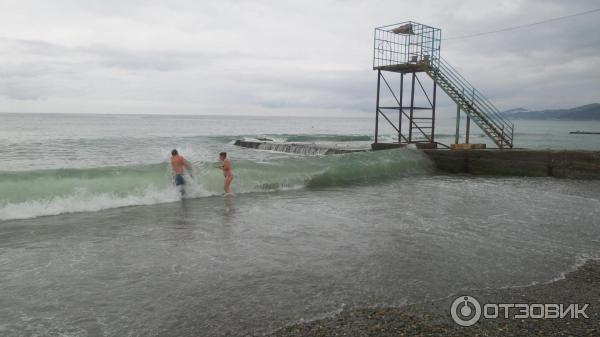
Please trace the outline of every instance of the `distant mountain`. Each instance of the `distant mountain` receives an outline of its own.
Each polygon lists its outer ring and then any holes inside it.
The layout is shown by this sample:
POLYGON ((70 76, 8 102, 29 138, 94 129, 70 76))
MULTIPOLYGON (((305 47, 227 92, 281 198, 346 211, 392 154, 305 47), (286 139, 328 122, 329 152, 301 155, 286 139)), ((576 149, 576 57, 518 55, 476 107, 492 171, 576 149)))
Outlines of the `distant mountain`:
POLYGON ((503 112, 504 115, 511 119, 547 120, 600 120, 600 103, 595 103, 569 109, 560 109, 536 111, 532 111, 522 108, 508 110, 503 112))
POLYGON ((512 109, 504 111, 503 114, 508 115, 506 116, 514 115, 518 113, 527 112, 529 112, 529 110, 524 108, 514 108, 516 109, 512 109))

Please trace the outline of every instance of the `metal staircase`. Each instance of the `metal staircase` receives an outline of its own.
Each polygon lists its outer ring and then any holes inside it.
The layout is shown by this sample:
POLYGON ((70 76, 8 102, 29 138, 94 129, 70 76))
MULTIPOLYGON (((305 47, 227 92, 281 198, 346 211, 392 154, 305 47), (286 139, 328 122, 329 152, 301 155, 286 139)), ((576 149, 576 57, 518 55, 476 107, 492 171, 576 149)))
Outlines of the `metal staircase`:
POLYGON ((484 96, 477 90, 446 61, 440 57, 437 67, 432 64, 426 72, 439 86, 470 118, 499 148, 513 148, 514 124, 504 117, 496 107, 484 96))
POLYGON ((376 28, 374 38, 373 69, 378 71, 376 111, 375 143, 378 142, 378 128, 380 115, 398 132, 398 143, 415 143, 412 133, 420 133, 432 144, 436 143, 435 139, 436 87, 439 86, 457 105, 458 109, 457 117, 456 142, 458 143, 459 136, 460 110, 468 116, 465 139, 468 144, 469 125, 472 120, 500 149, 513 148, 514 125, 484 96, 477 90, 454 68, 440 56, 441 29, 409 21, 376 28), (386 86, 396 106, 381 105, 380 81, 386 86), (433 81, 433 91, 429 96, 417 74, 425 72, 433 81), (404 75, 412 76, 412 83, 409 89, 410 99, 409 105, 404 99, 404 75), (399 92, 395 94, 395 89, 383 74, 399 74, 399 92), (415 106, 415 90, 420 90, 428 101, 422 106, 415 106), (386 111, 398 111, 397 124, 387 115, 386 111))

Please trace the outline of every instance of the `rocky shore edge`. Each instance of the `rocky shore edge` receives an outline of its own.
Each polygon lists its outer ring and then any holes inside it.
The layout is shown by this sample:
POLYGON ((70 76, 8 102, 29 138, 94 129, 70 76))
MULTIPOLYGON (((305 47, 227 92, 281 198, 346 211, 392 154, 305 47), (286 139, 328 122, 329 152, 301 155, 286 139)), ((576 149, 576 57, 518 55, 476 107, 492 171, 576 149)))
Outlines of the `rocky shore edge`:
MULTIPOLYGON (((340 336, 353 337, 376 336, 380 337, 393 336, 454 336, 458 337, 483 336, 600 336, 600 261, 589 260, 574 271, 566 274, 564 278, 550 283, 521 287, 497 289, 487 289, 470 291, 440 300, 400 307, 384 308, 358 308, 346 310, 332 317, 293 325, 282 328, 266 336, 273 337, 329 337, 340 336), (585 312, 589 318, 521 319, 512 318, 506 319, 500 310, 502 318, 488 319, 483 317, 472 326, 464 327, 455 323, 450 313, 452 302, 461 295, 472 296, 480 302, 482 306, 486 303, 505 303, 578 304, 581 308, 585 303, 589 304, 585 312)), ((515 309, 510 309, 508 313, 516 313, 515 309)))

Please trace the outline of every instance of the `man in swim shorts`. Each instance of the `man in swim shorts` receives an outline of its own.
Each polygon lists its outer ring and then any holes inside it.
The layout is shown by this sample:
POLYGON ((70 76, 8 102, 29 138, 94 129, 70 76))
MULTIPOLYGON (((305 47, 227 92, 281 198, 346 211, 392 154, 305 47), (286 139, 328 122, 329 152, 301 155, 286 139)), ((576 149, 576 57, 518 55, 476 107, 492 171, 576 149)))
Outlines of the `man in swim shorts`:
POLYGON ((222 151, 219 155, 219 160, 221 161, 221 165, 218 168, 222 170, 224 175, 224 190, 226 195, 232 195, 231 188, 230 190, 230 185, 234 177, 232 173, 232 166, 230 161, 227 157, 227 153, 222 151))
POLYGON ((191 176, 192 167, 188 161, 184 159, 185 158, 177 153, 179 152, 175 149, 171 151, 171 164, 174 175, 174 181, 176 186, 180 186, 185 185, 185 180, 183 176, 184 170, 185 168, 189 171, 191 176))

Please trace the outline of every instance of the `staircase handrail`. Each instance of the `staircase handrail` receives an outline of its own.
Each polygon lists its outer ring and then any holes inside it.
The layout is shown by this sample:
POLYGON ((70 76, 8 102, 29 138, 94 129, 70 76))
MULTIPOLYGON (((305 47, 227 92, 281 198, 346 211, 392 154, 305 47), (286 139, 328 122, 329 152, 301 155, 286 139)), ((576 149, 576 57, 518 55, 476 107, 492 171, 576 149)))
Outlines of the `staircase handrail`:
POLYGON ((496 125, 501 128, 505 127, 512 132, 514 129, 514 124, 501 114, 498 108, 481 93, 452 66, 447 61, 440 57, 438 63, 440 68, 453 77, 455 81, 461 85, 461 89, 465 89, 465 93, 469 93, 472 97, 474 102, 477 101, 483 107, 482 111, 498 121, 502 125, 496 125))
POLYGON ((496 132, 503 142, 509 143, 506 145, 512 145, 512 141, 514 132, 514 125, 503 116, 494 105, 470 84, 461 74, 444 60, 440 64, 436 70, 434 66, 434 71, 438 72, 452 85, 461 90, 457 94, 463 96, 464 102, 473 107, 476 112, 481 111, 485 116, 484 122, 491 124, 490 126, 497 128, 496 132))
POLYGON ((490 123, 499 130, 509 129, 512 127, 504 123, 500 120, 500 117, 489 108, 484 100, 480 96, 473 92, 473 89, 469 87, 464 84, 451 73, 449 74, 444 72, 443 76, 452 83, 449 84, 459 87, 460 90, 459 94, 461 94, 466 101, 465 104, 472 106, 476 112, 482 111, 480 112, 488 118, 484 121, 487 123, 490 123), (456 82, 459 82, 458 86, 456 82))

